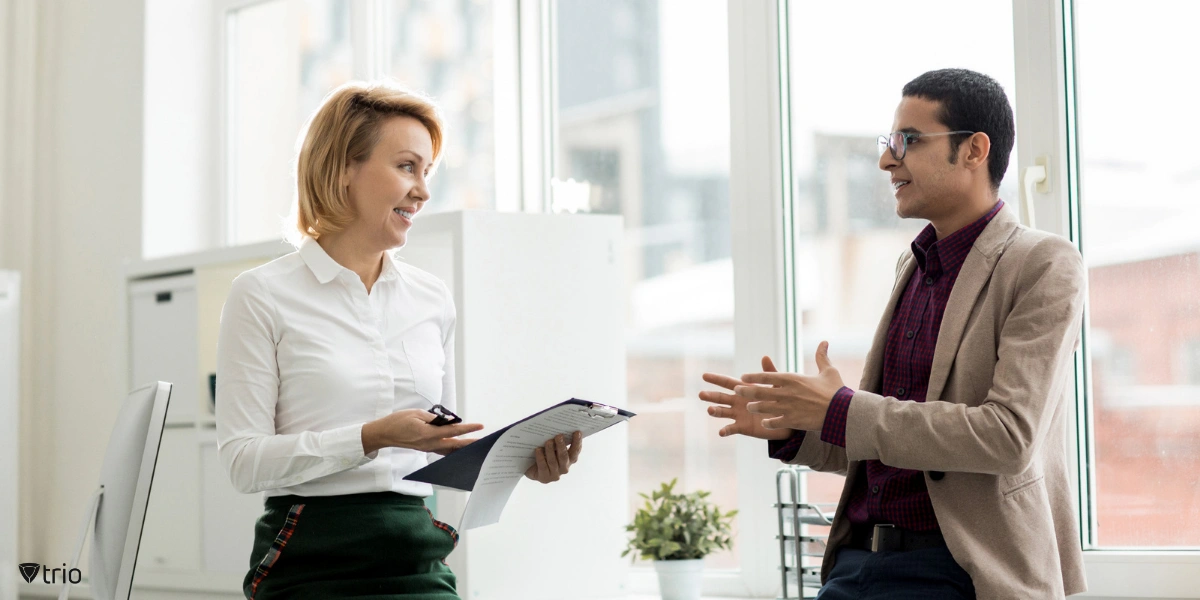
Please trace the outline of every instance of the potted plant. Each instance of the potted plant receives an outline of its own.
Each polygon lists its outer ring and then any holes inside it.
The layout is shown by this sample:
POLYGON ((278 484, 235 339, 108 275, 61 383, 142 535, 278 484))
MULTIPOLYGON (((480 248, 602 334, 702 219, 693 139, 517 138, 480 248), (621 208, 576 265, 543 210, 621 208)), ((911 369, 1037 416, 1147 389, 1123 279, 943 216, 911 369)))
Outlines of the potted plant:
POLYGON ((717 550, 731 549, 732 539, 731 523, 737 511, 722 513, 718 506, 707 500, 710 492, 698 491, 687 494, 674 493, 675 479, 664 484, 650 495, 640 494, 646 501, 644 506, 637 510, 632 523, 626 526, 626 530, 634 534, 622 556, 636 553, 641 559, 654 561, 663 600, 698 600, 700 596, 703 570, 703 557, 717 550))

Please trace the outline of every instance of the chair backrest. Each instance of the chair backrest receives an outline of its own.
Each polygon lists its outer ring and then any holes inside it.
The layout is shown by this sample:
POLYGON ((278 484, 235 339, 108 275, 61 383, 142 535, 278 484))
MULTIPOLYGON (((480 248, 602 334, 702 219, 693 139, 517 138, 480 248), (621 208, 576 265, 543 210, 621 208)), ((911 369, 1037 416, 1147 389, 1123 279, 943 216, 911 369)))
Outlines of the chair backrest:
POLYGON ((99 484, 104 488, 96 514, 89 554, 89 581, 93 597, 99 600, 127 600, 130 594, 138 550, 172 387, 171 383, 158 382, 135 389, 129 394, 122 405, 105 453, 99 484))

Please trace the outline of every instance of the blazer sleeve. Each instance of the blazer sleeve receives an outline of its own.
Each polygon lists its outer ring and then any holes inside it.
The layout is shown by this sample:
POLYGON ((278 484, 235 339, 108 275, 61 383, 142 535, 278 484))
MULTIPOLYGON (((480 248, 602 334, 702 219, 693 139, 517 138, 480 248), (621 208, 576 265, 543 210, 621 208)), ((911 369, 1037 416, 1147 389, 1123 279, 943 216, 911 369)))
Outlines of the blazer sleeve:
POLYGON ((835 473, 846 476, 848 461, 846 449, 838 446, 821 441, 817 432, 809 432, 794 457, 785 463, 790 464, 797 464, 806 466, 815 471, 835 473))
POLYGON ((1059 236, 1048 236, 1034 244, 1022 262, 1016 281, 1012 308, 1001 326, 994 372, 986 399, 978 407, 950 402, 901 402, 871 392, 857 391, 849 406, 846 452, 849 460, 878 460, 892 467, 929 471, 952 471, 1014 476, 1025 471, 1041 448, 1068 381, 1080 330, 1086 285, 1082 257, 1071 243, 1059 236))

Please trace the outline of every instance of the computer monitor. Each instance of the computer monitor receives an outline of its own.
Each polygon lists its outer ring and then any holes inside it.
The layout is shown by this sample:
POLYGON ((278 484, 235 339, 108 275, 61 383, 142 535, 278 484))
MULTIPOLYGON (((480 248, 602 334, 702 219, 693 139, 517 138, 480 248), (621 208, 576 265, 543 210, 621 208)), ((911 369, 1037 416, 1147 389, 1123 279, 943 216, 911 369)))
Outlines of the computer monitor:
POLYGON ((98 600, 127 600, 130 595, 139 545, 172 386, 169 382, 158 382, 131 391, 122 405, 110 437, 101 470, 99 496, 89 553, 90 560, 88 574, 92 596, 98 600))

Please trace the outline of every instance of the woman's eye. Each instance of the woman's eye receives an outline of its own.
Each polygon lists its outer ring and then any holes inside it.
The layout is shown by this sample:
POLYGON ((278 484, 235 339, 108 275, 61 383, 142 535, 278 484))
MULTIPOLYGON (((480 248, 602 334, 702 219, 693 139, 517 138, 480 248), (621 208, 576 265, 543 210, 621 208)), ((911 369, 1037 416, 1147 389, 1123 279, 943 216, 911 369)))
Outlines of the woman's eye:
POLYGON ((410 173, 414 173, 414 168, 413 164, 409 163, 405 163, 405 164, 400 165, 400 168, 410 173))

